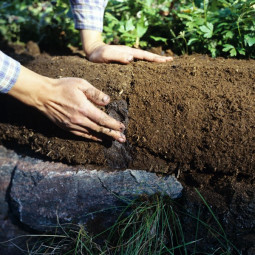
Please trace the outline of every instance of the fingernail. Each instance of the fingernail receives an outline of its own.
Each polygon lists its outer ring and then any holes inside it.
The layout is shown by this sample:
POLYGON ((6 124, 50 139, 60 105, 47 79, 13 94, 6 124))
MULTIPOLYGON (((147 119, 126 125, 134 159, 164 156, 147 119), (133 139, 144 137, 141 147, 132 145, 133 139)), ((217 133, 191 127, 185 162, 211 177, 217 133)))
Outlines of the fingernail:
POLYGON ((118 138, 118 141, 123 143, 124 142, 126 141, 126 138, 124 134, 120 134, 122 135, 118 138))
POLYGON ((120 130, 122 133, 125 129, 125 127, 123 123, 120 123, 120 130))
POLYGON ((106 95, 105 95, 102 100, 104 103, 108 103, 110 101, 110 97, 106 95))
POLYGON ((133 61, 133 56, 131 55, 130 56, 129 55, 127 59, 129 62, 133 61))

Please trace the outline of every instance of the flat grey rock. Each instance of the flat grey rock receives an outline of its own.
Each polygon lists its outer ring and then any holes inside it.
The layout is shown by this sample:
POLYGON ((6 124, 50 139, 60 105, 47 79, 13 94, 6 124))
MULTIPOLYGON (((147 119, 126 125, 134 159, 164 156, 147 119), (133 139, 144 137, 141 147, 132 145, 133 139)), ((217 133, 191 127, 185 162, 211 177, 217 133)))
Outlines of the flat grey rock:
MULTIPOLYGON (((4 195, 9 186, 10 209, 19 220, 20 222, 33 229, 41 231, 47 231, 59 224, 72 223, 96 225, 100 223, 102 228, 112 223, 126 204, 126 202, 137 198, 146 195, 150 196, 159 193, 165 196, 169 196, 174 199, 181 196, 182 190, 182 186, 174 176, 160 177, 153 173, 140 170, 124 170, 108 171, 104 169, 99 170, 91 167, 86 168, 82 166, 69 166, 65 164, 45 161, 28 157, 22 157, 0 146, 1 182, 3 184, 1 200, 4 201, 4 195)), ((1 214, 7 213, 8 205, 5 201, 4 206, 1 210, 1 214)))

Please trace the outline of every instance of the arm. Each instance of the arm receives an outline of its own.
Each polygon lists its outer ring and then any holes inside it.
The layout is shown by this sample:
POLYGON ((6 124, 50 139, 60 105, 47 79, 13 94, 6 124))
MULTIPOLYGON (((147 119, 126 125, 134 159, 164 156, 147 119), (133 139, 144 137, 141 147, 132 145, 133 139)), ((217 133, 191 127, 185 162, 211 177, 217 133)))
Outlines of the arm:
POLYGON ((0 52, 1 59, 0 64, 7 63, 11 63, 4 68, 0 68, 0 75, 5 74, 5 77, 1 77, 0 84, 1 92, 5 92, 26 104, 36 108, 42 112, 60 127, 69 131, 76 135, 95 140, 102 141, 99 137, 100 133, 107 135, 112 137, 120 142, 125 142, 126 138, 122 133, 125 128, 123 124, 107 115, 107 114, 95 107, 93 103, 103 106, 109 103, 110 97, 95 88, 85 80, 76 78, 72 78, 52 79, 38 74, 22 66, 17 62, 0 52), (14 76, 10 79, 8 73, 14 76), (12 66, 16 67, 15 71, 12 66))
POLYGON ((124 64, 128 64, 134 59, 138 59, 145 60, 153 62, 166 62, 174 59, 171 57, 167 57, 161 56, 145 51, 124 46, 108 45, 103 42, 101 35, 103 28, 103 19, 104 11, 107 1, 103 0, 96 1, 88 0, 70 0, 72 10, 75 22, 75 28, 80 30, 80 34, 84 52, 89 60, 93 62, 103 63, 114 62, 119 62, 124 64))

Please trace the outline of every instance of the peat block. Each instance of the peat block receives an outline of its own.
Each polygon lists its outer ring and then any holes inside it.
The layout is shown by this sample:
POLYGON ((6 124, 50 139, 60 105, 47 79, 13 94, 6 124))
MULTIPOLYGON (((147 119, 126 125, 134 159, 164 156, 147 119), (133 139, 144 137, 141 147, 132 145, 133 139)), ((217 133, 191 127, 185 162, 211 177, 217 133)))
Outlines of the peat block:
POLYGON ((5 95, 0 95, 0 140, 3 144, 14 145, 20 144, 25 145, 29 150, 53 160, 74 164, 94 164, 105 167, 116 168, 144 169, 161 173, 171 173, 176 172, 180 169, 184 172, 194 170, 198 172, 213 173, 217 172, 233 175, 243 174, 254 178, 255 156, 255 61, 249 60, 212 59, 206 56, 198 55, 178 57, 171 63, 158 64, 139 61, 129 65, 107 64, 95 64, 77 56, 62 56, 52 57, 45 55, 41 55, 23 63, 27 67, 41 74, 51 77, 78 77, 86 79, 92 84, 110 95, 113 102, 105 109, 108 113, 126 124, 127 143, 123 145, 106 139, 103 143, 91 142, 71 135, 59 129, 40 113, 28 107, 5 95))

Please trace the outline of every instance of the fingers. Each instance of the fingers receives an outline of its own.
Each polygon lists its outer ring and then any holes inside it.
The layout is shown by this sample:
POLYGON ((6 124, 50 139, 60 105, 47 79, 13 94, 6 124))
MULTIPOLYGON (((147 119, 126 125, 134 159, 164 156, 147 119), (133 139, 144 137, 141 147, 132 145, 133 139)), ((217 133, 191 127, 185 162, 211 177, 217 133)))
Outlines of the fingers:
POLYGON ((133 59, 133 55, 128 52, 130 51, 125 51, 123 46, 113 46, 105 45, 100 49, 102 58, 105 63, 114 62, 123 63, 121 64, 126 64, 130 63, 133 59))
POLYGON ((109 63, 110 62, 116 62, 124 64, 129 64, 134 59, 133 55, 127 52, 120 51, 116 50, 118 51, 113 51, 111 55, 109 50, 109 52, 107 52, 107 53, 104 57, 104 59, 107 59, 109 63))
POLYGON ((89 119, 85 117, 79 117, 79 119, 75 120, 71 125, 72 133, 77 134, 75 135, 80 135, 86 138, 95 140, 99 141, 100 139, 94 135, 93 136, 89 130, 95 131, 93 132, 100 134, 104 134, 113 138, 116 140, 117 140, 122 143, 126 141, 126 139, 125 135, 120 132, 107 127, 104 127, 97 124, 89 119))
POLYGON ((134 58, 137 59, 144 60, 152 62, 164 63, 165 62, 172 61, 173 59, 172 57, 168 57, 162 56, 146 51, 138 49, 133 49, 132 47, 131 51, 133 55, 134 58))
POLYGON ((102 139, 99 138, 95 136, 88 134, 78 131, 71 131, 71 133, 73 133, 75 135, 83 137, 87 139, 96 141, 101 142, 102 142, 102 139))
POLYGON ((98 125, 106 127, 110 129, 115 130, 122 132, 126 129, 125 128, 124 124, 116 120, 108 115, 104 112, 100 110, 91 103, 92 102, 87 101, 86 104, 85 112, 84 114, 92 121, 98 124, 98 125))
POLYGON ((95 103, 95 104, 104 106, 107 105, 110 101, 110 97, 90 84, 88 82, 84 81, 84 86, 81 87, 81 89, 84 93, 88 99, 95 103))
POLYGON ((138 49, 131 48, 126 46, 104 45, 103 46, 97 47, 89 56, 89 60, 93 62, 102 63, 118 62, 119 63, 126 64, 130 63, 133 59, 138 59, 153 62, 164 63, 162 62, 172 61, 173 59, 172 57, 168 57, 162 56, 146 51, 138 49))
POLYGON ((93 130, 97 132, 98 133, 104 134, 111 137, 120 142, 123 143, 126 141, 126 138, 124 134, 118 131, 98 125, 92 121, 89 121, 91 122, 87 124, 87 128, 88 127, 93 130))
POLYGON ((109 103, 110 99, 108 95, 97 89, 88 83, 87 83, 83 90, 88 100, 85 101, 83 111, 82 110, 83 115, 87 117, 98 124, 105 127, 122 132, 126 129, 125 128, 124 124, 116 120, 94 106, 89 100, 100 105, 104 105, 108 103, 109 103))

